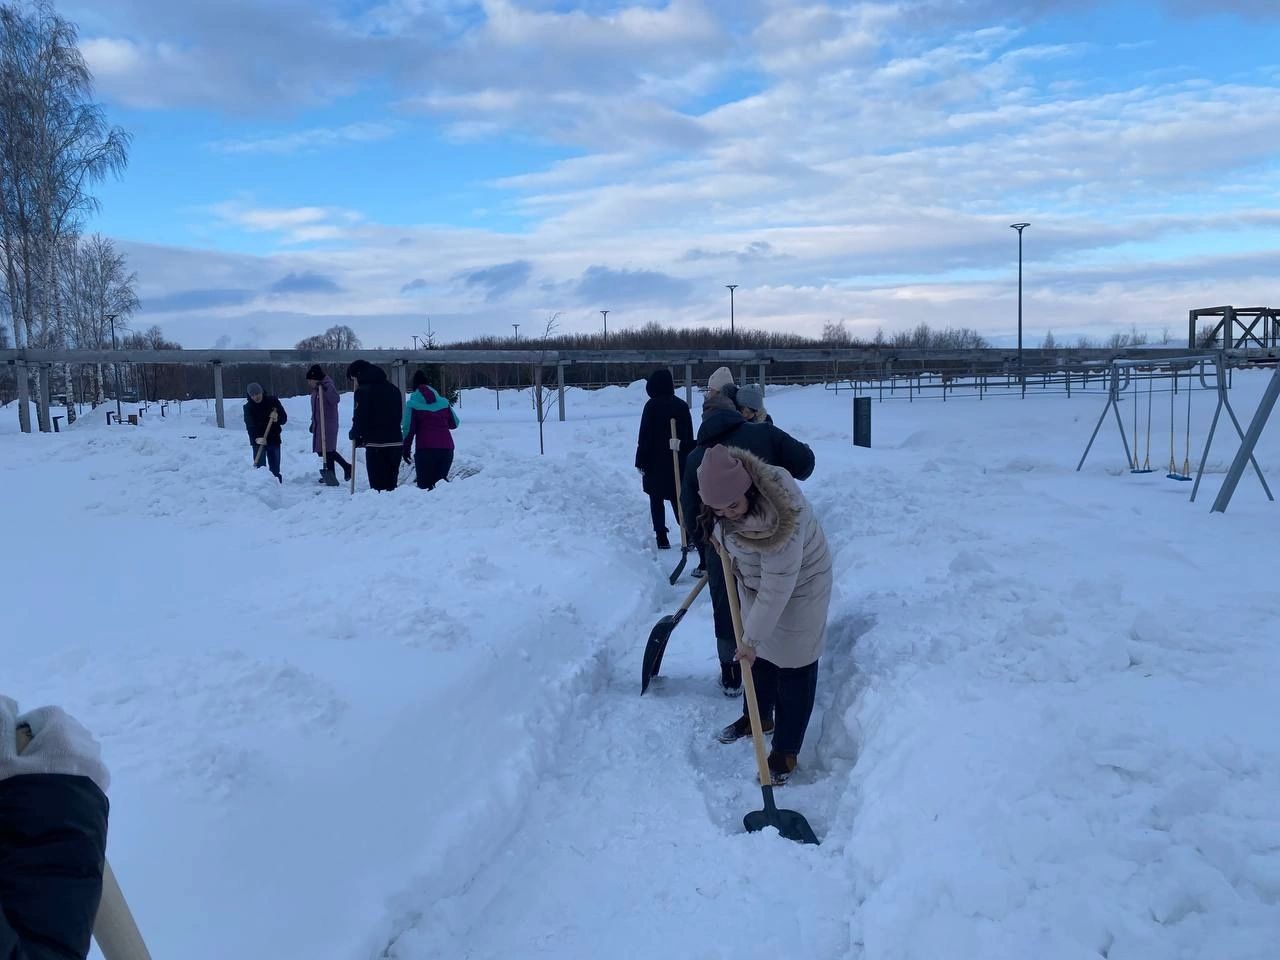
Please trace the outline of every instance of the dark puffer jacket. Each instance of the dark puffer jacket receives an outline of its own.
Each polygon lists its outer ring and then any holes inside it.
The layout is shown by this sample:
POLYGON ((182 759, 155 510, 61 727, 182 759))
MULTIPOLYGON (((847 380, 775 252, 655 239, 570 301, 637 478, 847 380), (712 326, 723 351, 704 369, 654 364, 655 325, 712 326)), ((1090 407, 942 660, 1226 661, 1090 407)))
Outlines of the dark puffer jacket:
POLYGON ((109 803, 100 789, 88 777, 51 774, 28 775, 0 779, 0 960, 83 960, 89 951, 91 932, 101 897, 109 803))
POLYGON ((712 410, 704 418, 697 434, 697 446, 689 455, 682 477, 682 501, 686 530, 691 542, 700 542, 697 520, 702 504, 698 488, 697 471, 708 448, 722 444, 733 446, 754 454, 766 463, 784 469, 797 480, 807 480, 815 469, 815 457, 810 447, 774 425, 762 423, 749 423, 735 410, 712 410))
POLYGON ((267 445, 279 445, 281 441, 281 428, 287 421, 287 413, 276 396, 264 394, 261 401, 246 400, 244 407, 244 421, 251 441, 255 443, 260 438, 266 436, 267 445), (273 410, 277 413, 277 420, 274 425, 270 424, 270 415, 273 410))
POLYGON ((371 364, 363 364, 354 371, 358 386, 354 394, 354 409, 349 436, 360 446, 373 445, 393 445, 399 447, 402 441, 401 426, 403 398, 399 390, 390 382, 382 369, 371 364))
POLYGON ((643 488, 646 493, 668 499, 674 499, 677 494, 670 445, 670 420, 675 419, 680 443, 679 455, 682 478, 685 472, 686 460, 694 445, 694 440, 691 415, 688 405, 675 395, 674 380, 669 370, 662 368, 655 371, 648 379, 646 390, 650 398, 645 404, 640 425, 635 462, 635 466, 643 472, 643 488))

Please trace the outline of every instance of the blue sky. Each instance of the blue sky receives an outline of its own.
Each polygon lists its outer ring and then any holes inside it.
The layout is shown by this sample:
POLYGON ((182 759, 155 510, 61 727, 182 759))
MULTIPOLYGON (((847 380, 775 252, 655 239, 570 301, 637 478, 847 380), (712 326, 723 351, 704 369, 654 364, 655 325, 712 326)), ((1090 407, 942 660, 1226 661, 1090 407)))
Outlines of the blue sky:
POLYGON ((871 0, 861 3, 701 0, 641 2, 231 0, 189 5, 160 0, 96 0, 59 6, 81 29, 82 46, 111 119, 135 136, 125 178, 99 186, 102 211, 88 226, 120 241, 138 275, 143 307, 134 324, 158 323, 183 344, 287 345, 334 322, 350 323, 369 345, 399 345, 431 325, 446 337, 538 328, 555 312, 563 329, 594 329, 605 307, 613 323, 723 324, 728 308, 723 284, 736 282, 739 323, 811 333, 838 319, 859 334, 929 323, 975 327, 1001 340, 1016 312, 1016 219, 1032 222, 1025 236, 1028 336, 1107 335, 1114 327, 1182 331, 1188 308, 1221 303, 1274 303, 1280 255, 1277 158, 1280 129, 1280 5, 1266 0, 1161 0, 1091 4, 1065 0, 871 0))

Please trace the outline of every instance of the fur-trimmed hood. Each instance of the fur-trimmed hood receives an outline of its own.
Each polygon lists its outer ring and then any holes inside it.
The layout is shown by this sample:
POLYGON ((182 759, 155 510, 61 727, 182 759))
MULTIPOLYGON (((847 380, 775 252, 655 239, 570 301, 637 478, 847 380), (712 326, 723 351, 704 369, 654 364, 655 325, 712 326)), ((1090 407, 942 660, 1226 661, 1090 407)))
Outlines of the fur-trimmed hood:
POLYGON ((795 483, 783 469, 771 466, 755 455, 741 448, 726 446, 726 450, 741 462, 760 497, 750 515, 738 521, 720 519, 727 534, 734 536, 742 543, 762 552, 771 552, 780 549, 796 534, 800 513, 800 506, 792 492, 795 483))

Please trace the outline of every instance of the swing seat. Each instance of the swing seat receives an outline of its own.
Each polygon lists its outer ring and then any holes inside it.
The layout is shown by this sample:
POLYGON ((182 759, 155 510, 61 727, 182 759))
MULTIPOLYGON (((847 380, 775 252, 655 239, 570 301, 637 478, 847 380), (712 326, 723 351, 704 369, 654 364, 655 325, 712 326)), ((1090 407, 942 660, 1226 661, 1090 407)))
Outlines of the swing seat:
POLYGON ((1194 477, 1187 475, 1183 475, 1175 472, 1171 472, 1166 475, 1168 479, 1179 481, 1192 481, 1194 477))
POLYGON ((1129 472, 1132 474, 1149 474, 1155 472, 1150 468, 1131 468, 1129 472))

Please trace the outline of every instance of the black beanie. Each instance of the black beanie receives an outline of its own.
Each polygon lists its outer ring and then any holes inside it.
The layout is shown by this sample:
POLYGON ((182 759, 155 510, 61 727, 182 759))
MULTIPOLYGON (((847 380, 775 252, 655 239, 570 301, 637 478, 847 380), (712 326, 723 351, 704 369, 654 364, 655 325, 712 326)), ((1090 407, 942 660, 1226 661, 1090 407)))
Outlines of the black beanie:
POLYGON ((422 370, 418 370, 413 374, 412 381, 412 386, 415 388, 430 384, 429 383, 426 373, 422 370))
POLYGON ((324 380, 325 376, 324 372, 318 364, 310 366, 306 374, 306 379, 319 382, 324 380))
POLYGON ((369 368, 370 364, 366 360, 358 359, 351 363, 347 369, 346 374, 348 379, 358 379, 369 368))

